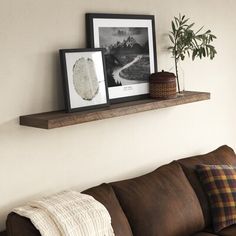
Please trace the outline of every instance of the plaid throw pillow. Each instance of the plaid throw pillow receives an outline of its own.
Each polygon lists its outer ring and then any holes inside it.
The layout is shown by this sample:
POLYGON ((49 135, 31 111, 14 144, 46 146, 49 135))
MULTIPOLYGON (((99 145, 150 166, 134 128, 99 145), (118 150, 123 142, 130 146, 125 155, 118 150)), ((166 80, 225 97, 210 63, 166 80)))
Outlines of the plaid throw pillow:
POLYGON ((213 226, 216 233, 226 227, 236 223, 236 167, 228 165, 198 165, 197 168, 197 172, 204 189, 208 196, 210 203, 212 214, 213 222, 213 226))

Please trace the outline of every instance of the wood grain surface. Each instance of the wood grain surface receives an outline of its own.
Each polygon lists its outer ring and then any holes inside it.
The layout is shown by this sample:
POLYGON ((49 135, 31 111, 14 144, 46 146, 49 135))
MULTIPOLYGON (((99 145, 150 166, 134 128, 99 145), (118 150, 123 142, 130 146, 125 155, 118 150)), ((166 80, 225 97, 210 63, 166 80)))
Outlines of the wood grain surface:
POLYGON ((136 113, 141 112, 169 107, 184 104, 206 100, 210 99, 210 93, 206 92, 199 92, 185 91, 183 95, 179 95, 175 98, 169 99, 168 100, 146 99, 116 104, 111 105, 108 107, 86 111, 80 112, 67 113, 64 111, 56 111, 36 114, 23 116, 20 117, 20 125, 29 126, 38 128, 49 129, 72 125, 99 120, 136 113))

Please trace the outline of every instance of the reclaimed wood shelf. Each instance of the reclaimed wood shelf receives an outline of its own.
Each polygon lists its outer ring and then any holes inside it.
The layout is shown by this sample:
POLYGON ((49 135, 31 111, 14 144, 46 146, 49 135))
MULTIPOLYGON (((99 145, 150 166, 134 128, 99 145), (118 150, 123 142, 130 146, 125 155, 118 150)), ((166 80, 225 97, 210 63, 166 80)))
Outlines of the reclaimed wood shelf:
POLYGON ((78 124, 92 121, 105 119, 115 117, 141 112, 169 107, 184 104, 206 100, 210 99, 210 93, 206 92, 201 92, 185 91, 183 95, 178 95, 176 98, 164 100, 150 99, 149 98, 140 100, 121 103, 117 104, 113 104, 107 107, 80 112, 67 113, 64 111, 56 111, 36 114, 23 116, 20 117, 20 125, 33 127, 47 129, 51 129, 56 128, 78 124))

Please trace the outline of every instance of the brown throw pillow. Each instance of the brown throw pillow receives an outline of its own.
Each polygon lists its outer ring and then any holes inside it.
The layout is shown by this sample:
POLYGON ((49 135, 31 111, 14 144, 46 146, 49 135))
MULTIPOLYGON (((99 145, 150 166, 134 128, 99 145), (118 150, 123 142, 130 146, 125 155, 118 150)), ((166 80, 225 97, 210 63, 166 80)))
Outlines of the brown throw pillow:
POLYGON ((211 212, 212 214, 213 226, 216 233, 226 227, 236 223, 236 167, 228 165, 197 165, 197 173, 200 179, 200 181, 203 185, 203 187, 207 194, 210 202, 211 212))

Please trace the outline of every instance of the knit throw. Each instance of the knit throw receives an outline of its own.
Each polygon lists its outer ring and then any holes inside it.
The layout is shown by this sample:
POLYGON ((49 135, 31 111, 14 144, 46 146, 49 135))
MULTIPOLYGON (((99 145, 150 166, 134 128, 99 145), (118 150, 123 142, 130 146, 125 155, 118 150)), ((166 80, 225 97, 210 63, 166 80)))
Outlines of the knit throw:
POLYGON ((24 206, 13 209, 14 212, 22 216, 29 218, 33 224, 39 231, 42 236, 115 236, 111 224, 111 218, 106 208, 101 203, 97 201, 91 196, 74 191, 65 191, 60 193, 34 201, 30 202, 24 206))

